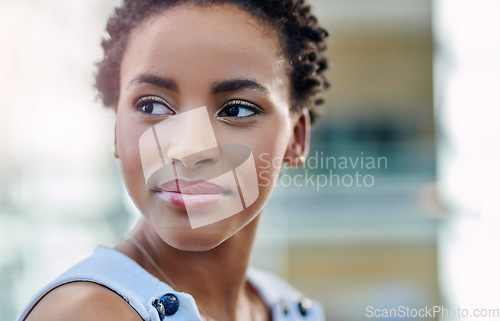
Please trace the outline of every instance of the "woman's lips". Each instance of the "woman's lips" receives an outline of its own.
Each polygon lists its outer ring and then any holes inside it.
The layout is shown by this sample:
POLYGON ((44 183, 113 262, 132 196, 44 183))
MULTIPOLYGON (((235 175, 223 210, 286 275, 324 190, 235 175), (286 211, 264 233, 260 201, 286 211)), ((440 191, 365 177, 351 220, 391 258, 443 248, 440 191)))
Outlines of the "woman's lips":
POLYGON ((216 184, 203 180, 195 180, 175 179, 164 183, 159 186, 157 192, 161 198, 165 200, 170 205, 182 209, 194 210, 195 209, 200 209, 214 205, 222 200, 229 192, 228 190, 216 184))

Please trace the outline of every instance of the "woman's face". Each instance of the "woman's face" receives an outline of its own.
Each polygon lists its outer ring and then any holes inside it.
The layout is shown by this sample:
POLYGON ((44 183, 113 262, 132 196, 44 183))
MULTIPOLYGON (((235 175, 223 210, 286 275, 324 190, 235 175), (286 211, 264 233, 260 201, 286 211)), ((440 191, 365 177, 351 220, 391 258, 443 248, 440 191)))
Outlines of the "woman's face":
POLYGON ((120 75, 120 95, 117 109, 116 132, 116 151, 120 160, 124 179, 130 195, 137 206, 163 241, 178 249, 199 251, 214 248, 244 227, 258 215, 270 195, 279 172, 281 160, 287 155, 296 138, 298 114, 290 112, 290 87, 286 61, 283 57, 277 33, 247 13, 233 6, 220 6, 201 7, 181 5, 170 9, 143 22, 132 32, 122 60, 120 75), (254 174, 251 165, 246 175, 254 176, 258 191, 250 205, 239 208, 232 204, 244 196, 244 189, 252 188, 252 177, 239 177, 240 188, 230 188, 231 180, 237 175, 219 176, 225 172, 229 172, 241 163, 240 156, 251 150, 255 164, 254 174), (171 167, 161 175, 152 175, 155 156, 147 155, 155 150, 162 155, 163 164, 171 167), (193 212, 203 218, 219 214, 229 209, 234 211, 222 219, 206 220, 212 223, 193 225, 193 212), (237 165, 230 167, 232 154, 237 165))

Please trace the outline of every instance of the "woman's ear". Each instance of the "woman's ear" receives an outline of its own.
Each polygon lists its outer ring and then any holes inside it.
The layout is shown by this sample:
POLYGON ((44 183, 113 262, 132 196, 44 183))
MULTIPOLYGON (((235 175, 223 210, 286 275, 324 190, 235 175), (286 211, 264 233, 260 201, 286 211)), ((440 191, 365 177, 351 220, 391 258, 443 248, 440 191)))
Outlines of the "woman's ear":
POLYGON ((116 132, 116 125, 115 123, 114 132, 114 157, 117 159, 119 159, 119 155, 117 149, 116 132))
POLYGON ((293 118, 293 133, 290 138, 284 159, 284 162, 288 164, 289 167, 297 167, 301 166, 304 162, 309 152, 310 136, 311 126, 309 110, 305 108, 300 112, 292 112, 293 118))

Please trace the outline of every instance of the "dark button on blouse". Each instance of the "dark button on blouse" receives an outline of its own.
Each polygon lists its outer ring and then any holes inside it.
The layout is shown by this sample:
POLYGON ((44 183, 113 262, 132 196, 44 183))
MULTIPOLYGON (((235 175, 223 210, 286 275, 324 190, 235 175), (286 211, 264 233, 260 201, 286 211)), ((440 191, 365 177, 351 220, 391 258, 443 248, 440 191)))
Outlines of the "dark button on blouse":
POLYGON ((155 299, 152 303, 152 304, 156 309, 158 312, 160 319, 160 320, 164 320, 166 316, 170 316, 174 314, 178 311, 179 307, 179 301, 177 297, 173 294, 172 293, 168 293, 164 295, 159 299, 155 299))
POLYGON ((312 301, 308 298, 302 298, 298 305, 299 312, 300 312, 302 316, 306 316, 308 312, 312 305, 312 301))

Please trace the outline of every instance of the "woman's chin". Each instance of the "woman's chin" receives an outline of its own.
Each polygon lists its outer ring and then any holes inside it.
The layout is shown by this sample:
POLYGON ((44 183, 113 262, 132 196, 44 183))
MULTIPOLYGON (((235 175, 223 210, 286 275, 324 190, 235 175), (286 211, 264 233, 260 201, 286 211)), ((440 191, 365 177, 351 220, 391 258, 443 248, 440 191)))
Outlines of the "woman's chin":
POLYGON ((248 226, 261 212, 265 203, 265 199, 260 199, 246 209, 236 214, 224 219, 194 229, 185 210, 176 209, 172 209, 161 207, 148 208, 146 219, 150 226, 161 239, 168 245, 176 249, 184 251, 200 252, 212 250, 220 245, 248 226))
POLYGON ((161 239, 167 244, 172 247, 182 251, 200 252, 212 250, 217 247, 236 233, 238 229, 228 227, 226 224, 219 224, 217 223, 194 229, 190 228, 170 229, 156 230, 161 239))

